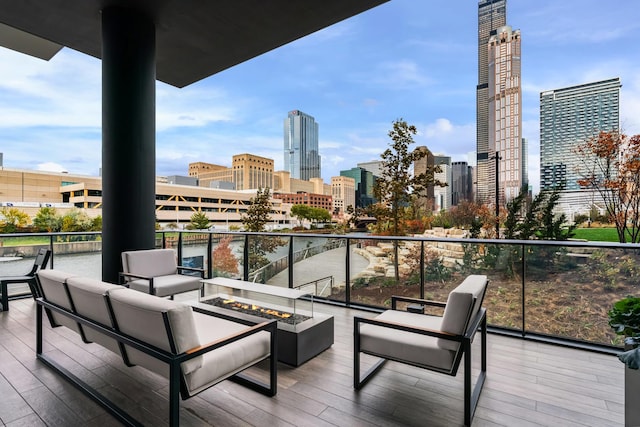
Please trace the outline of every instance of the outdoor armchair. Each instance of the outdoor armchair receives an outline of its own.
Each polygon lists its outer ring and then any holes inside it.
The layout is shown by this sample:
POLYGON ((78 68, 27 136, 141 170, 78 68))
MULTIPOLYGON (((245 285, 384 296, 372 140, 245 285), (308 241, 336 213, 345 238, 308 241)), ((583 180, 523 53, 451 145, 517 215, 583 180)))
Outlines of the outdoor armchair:
POLYGON ((162 297, 168 296, 172 297, 176 294, 201 289, 201 281, 204 277, 204 269, 177 265, 177 258, 174 249, 152 249, 148 250, 127 251, 122 253, 123 272, 120 273, 120 282, 130 288, 135 290, 162 297), (184 274, 191 271, 192 275, 184 274))
POLYGON ((45 269, 51 255, 51 250, 46 248, 40 248, 34 261, 31 271, 21 276, 10 276, 0 277, 1 297, 2 311, 9 311, 8 298, 8 284, 24 283, 28 284, 32 295, 34 299, 39 296, 36 278, 36 273, 41 269, 45 269))
POLYGON ((392 297, 392 309, 384 312, 372 319, 354 317, 354 388, 359 389, 365 385, 387 360, 391 360, 450 375, 455 376, 464 355, 464 424, 470 426, 486 375, 486 310, 481 307, 488 282, 487 277, 482 275, 470 275, 450 293, 446 303, 403 297, 392 297), (471 345, 475 335, 481 329, 481 363, 480 372, 475 386, 472 391, 471 366, 471 345), (423 307, 439 307, 444 309, 444 315, 438 316, 397 310, 397 305, 399 301, 417 304, 423 307), (360 373, 360 352, 381 358, 361 378, 360 373))

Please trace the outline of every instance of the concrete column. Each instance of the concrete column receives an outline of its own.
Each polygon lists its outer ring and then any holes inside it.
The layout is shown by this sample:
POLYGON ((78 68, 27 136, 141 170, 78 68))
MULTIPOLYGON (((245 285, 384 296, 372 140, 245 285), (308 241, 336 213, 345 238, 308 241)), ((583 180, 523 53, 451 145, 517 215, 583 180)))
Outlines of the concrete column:
POLYGON ((102 118, 103 124, 102 159, 103 242, 102 253, 102 279, 117 284, 118 272, 122 271, 121 252, 126 250, 151 249, 155 244, 155 25, 149 17, 132 9, 112 6, 102 10, 102 38, 103 42, 102 63, 102 118))

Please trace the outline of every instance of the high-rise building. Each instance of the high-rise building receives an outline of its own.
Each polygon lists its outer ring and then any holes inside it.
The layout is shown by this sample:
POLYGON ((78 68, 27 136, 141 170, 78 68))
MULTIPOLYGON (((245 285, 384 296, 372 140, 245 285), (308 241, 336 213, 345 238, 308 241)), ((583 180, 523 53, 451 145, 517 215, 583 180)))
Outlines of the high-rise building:
POLYGON ((494 165, 487 170, 487 193, 489 200, 493 201, 498 196, 503 202, 508 201, 516 197, 527 182, 523 169, 523 157, 527 153, 522 150, 521 77, 521 39, 519 30, 513 30, 509 25, 497 28, 488 39, 488 142, 489 165, 494 165), (500 194, 496 195, 496 179, 500 194), (496 177, 496 170, 500 175, 496 177))
POLYGON ((371 172, 375 177, 380 177, 382 173, 382 164, 383 164, 382 160, 376 160, 378 161, 373 161, 357 163, 357 167, 358 167, 371 172))
POLYGON ((557 188, 567 191, 576 191, 581 189, 577 182, 580 177, 576 171, 580 158, 572 153, 573 149, 590 138, 596 136, 599 131, 619 130, 620 78, 614 78, 606 80, 542 92, 540 96, 540 143, 541 191, 557 188))
POLYGON ((456 206, 463 200, 471 201, 473 199, 472 188, 473 177, 472 176, 472 167, 468 165, 468 163, 464 161, 459 161, 455 162, 452 162, 451 166, 452 170, 451 175, 451 202, 452 206, 456 206))
MULTIPOLYGON (((425 146, 418 146, 415 150, 426 153, 421 159, 414 161, 414 177, 422 174, 431 173, 434 169, 435 162, 435 158, 431 151, 425 146)), ((424 193, 418 195, 418 206, 425 209, 434 209, 434 204, 435 190, 434 186, 429 186, 424 193)), ((438 180, 438 178, 434 173, 434 178, 438 180)), ((450 157, 449 159, 449 165, 450 163, 450 157)))
POLYGON ((434 172, 434 179, 446 185, 445 187, 437 186, 433 187, 434 211, 449 210, 451 206, 452 194, 452 172, 451 157, 442 155, 433 155, 433 162, 435 166, 439 166, 440 172, 434 172))
POLYGON ((366 207, 372 205, 375 201, 373 194, 373 189, 375 182, 375 176, 369 171, 359 167, 340 171, 340 176, 350 177, 354 179, 355 189, 356 207, 366 207))
POLYGON ((288 113, 288 117, 284 121, 284 160, 285 170, 291 173, 291 178, 305 180, 321 177, 321 159, 319 153, 318 146, 319 126, 313 117, 298 110, 293 110, 288 113))
POLYGON ((506 0, 480 0, 478 4, 478 82, 476 90, 476 100, 477 104, 476 111, 476 153, 477 157, 476 170, 476 197, 482 201, 486 201, 489 197, 490 186, 488 174, 490 156, 496 154, 489 151, 489 107, 488 102, 489 98, 488 57, 488 43, 491 36, 497 29, 506 25, 506 0))

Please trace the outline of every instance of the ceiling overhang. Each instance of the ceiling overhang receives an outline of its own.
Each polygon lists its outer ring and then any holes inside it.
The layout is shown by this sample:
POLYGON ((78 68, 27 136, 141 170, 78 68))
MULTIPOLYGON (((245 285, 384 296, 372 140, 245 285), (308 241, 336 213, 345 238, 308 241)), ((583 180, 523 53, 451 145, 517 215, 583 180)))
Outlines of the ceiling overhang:
POLYGON ((0 45, 44 59, 49 59, 63 46, 101 59, 102 41, 100 11, 106 7, 117 6, 132 8, 149 16, 156 26, 156 78, 172 86, 183 87, 376 6, 389 0, 124 0, 0 0, 0 45))

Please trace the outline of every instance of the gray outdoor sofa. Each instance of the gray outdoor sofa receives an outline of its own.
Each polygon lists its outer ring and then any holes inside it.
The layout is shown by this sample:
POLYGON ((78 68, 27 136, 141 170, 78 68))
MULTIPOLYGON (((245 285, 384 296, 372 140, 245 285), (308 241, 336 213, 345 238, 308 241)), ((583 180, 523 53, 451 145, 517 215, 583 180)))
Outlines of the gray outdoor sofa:
POLYGON ((179 425, 179 401, 190 397, 226 379, 231 379, 269 396, 277 393, 277 336, 276 320, 255 324, 202 311, 185 304, 115 285, 57 270, 41 270, 36 277, 41 297, 37 298, 37 358, 56 371, 95 400, 126 425, 140 425, 139 422, 57 362, 43 350, 43 308, 53 327, 65 326, 79 333, 84 342, 95 342, 120 355, 127 366, 141 366, 169 379, 169 410, 170 426, 179 425), (265 359, 269 359, 269 384, 264 384, 240 372, 265 359))

